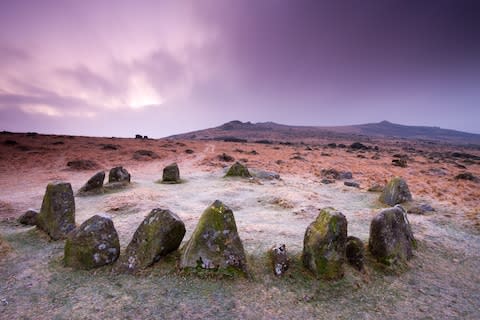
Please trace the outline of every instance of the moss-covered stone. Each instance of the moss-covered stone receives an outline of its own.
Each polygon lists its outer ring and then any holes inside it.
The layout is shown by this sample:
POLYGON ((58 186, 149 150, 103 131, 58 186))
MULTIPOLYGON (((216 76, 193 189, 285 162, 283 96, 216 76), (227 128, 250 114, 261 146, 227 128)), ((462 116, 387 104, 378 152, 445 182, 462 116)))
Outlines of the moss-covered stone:
POLYGON ((120 247, 118 235, 114 227, 112 220, 106 217, 96 215, 87 220, 77 229, 70 234, 67 238, 64 249, 64 261, 66 266, 78 269, 83 269, 87 270, 110 264, 116 261, 120 252, 120 247))
POLYGON ((79 195, 83 195, 96 194, 103 193, 103 185, 105 177, 105 172, 103 171, 99 171, 101 172, 98 172, 88 180, 86 184, 82 186, 78 192, 79 195))
POLYGON ((412 200, 412 196, 409 190, 407 183, 401 177, 396 177, 389 181, 389 182, 384 189, 380 196, 379 200, 383 203, 392 206, 406 202, 412 200))
POLYGON ((186 269, 193 268, 232 273, 232 274, 239 273, 244 274, 246 271, 246 258, 242 242, 238 234, 237 228, 232 210, 219 201, 217 200, 204 211, 190 239, 184 247, 181 258, 180 267, 186 269))
POLYGON ((146 268, 166 255, 175 250, 179 247, 186 231, 183 221, 175 214, 168 210, 163 210, 158 208, 152 210, 139 226, 136 231, 124 254, 121 259, 120 268, 131 272, 146 268))
POLYGON ((380 211, 374 218, 371 223, 370 229, 369 250, 374 257, 381 263, 388 265, 405 262, 413 256, 413 248, 415 248, 416 244, 406 213, 402 207, 398 205, 397 206, 380 211))
POLYGON ((162 183, 179 183, 181 182, 180 177, 179 167, 178 167, 177 163, 172 163, 164 168, 163 171, 162 183))
POLYGON ((55 182, 47 185, 40 212, 37 216, 37 226, 48 234, 53 240, 57 240, 65 238, 67 234, 75 228, 75 204, 73 192, 70 183, 60 182, 55 182))
POLYGON ((229 169, 226 174, 225 177, 251 177, 251 175, 249 171, 246 166, 243 165, 239 162, 235 162, 229 169))
POLYGON ((315 221, 310 224, 305 232, 303 254, 302 258, 304 266, 315 274, 317 277, 325 279, 337 279, 343 277, 344 272, 345 250, 347 235, 347 221, 344 215, 340 212, 336 211, 332 208, 323 208, 320 212, 315 221))

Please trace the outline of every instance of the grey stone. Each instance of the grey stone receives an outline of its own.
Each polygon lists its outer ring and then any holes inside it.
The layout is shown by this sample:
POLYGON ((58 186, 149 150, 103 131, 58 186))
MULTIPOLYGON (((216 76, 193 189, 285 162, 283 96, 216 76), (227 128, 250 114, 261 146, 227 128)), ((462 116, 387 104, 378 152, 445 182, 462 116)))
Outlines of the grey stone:
POLYGON ((246 258, 242 242, 238 234, 234 216, 232 210, 221 202, 217 200, 204 211, 190 239, 183 249, 180 264, 180 268, 197 268, 209 270, 221 270, 236 273, 244 274, 246 271, 246 258))
POLYGON ((37 216, 37 226, 48 234, 53 240, 57 240, 65 238, 67 234, 75 228, 75 204, 73 192, 70 183, 60 182, 55 182, 47 185, 40 212, 37 216))
POLYGON ((344 215, 332 208, 323 208, 320 212, 315 221, 310 224, 305 232, 303 254, 302 258, 304 266, 311 271, 318 277, 325 279, 337 279, 343 277, 344 271, 345 253, 345 249, 347 237, 347 221, 344 215))
POLYGON ((373 219, 370 226, 369 249, 371 253, 379 262, 390 265, 409 260, 413 255, 413 248, 417 246, 405 211, 401 206, 397 205, 395 207, 385 209, 379 212, 373 219))
POLYGON ((182 220, 175 214, 168 210, 164 210, 157 208, 152 210, 146 218, 142 222, 137 229, 122 258, 121 267, 132 272, 141 269, 145 269, 168 254, 178 249, 185 234, 185 226, 182 220))
POLYGON ((391 206, 413 200, 406 181, 399 177, 395 177, 390 181, 385 188, 380 196, 379 200, 384 203, 391 206))
POLYGON ((99 215, 95 215, 86 221, 77 229, 72 232, 67 238, 64 249, 64 262, 67 267, 71 267, 77 269, 83 269, 87 270, 114 263, 120 255, 120 247, 118 235, 111 219, 99 215))

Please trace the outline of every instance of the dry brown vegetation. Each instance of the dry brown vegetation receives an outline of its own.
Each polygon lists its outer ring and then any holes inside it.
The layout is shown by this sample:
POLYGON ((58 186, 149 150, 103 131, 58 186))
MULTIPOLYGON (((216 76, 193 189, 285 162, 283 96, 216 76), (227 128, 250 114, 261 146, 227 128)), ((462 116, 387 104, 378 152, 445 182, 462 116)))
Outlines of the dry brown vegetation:
POLYGON ((460 173, 469 172, 480 178, 480 162, 451 157, 451 153, 457 151, 480 155, 479 149, 418 141, 361 138, 363 143, 373 148, 366 150, 326 147, 331 142, 349 145, 356 140, 331 136, 306 144, 297 143, 292 145, 213 141, 124 139, 14 134, 1 134, 0 139, 0 182, 3 188, 0 197, 0 234, 13 250, 0 257, 0 313, 9 318, 99 319, 104 318, 244 318, 248 319, 337 318, 379 319, 388 318, 457 318, 474 319, 479 317, 480 219, 480 182, 453 178, 460 173), (76 192, 97 170, 107 170, 121 164, 132 174, 132 188, 117 193, 76 199, 77 225, 99 211, 112 215, 123 249, 143 217, 154 207, 165 206, 181 216, 187 227, 187 240, 203 209, 218 196, 233 209, 250 264, 251 279, 200 278, 179 272, 176 267, 177 256, 173 254, 139 276, 112 275, 108 266, 92 272, 76 271, 62 267, 63 242, 51 242, 39 230, 19 226, 14 220, 29 208, 39 209, 46 184, 53 180, 69 181, 76 192), (424 216, 408 216, 420 246, 407 269, 395 273, 377 268, 373 262, 363 275, 349 268, 345 278, 338 282, 323 282, 315 279, 301 267, 300 257, 304 229, 322 206, 333 205, 346 214, 350 232, 367 242, 369 221, 381 206, 376 202, 377 194, 365 191, 374 183, 385 184, 392 176, 401 176, 406 179, 416 202, 429 204, 437 210, 424 216), (233 163, 224 161, 223 153, 246 163, 249 168, 278 172, 282 179, 270 181, 255 179, 242 181, 222 179, 224 169, 233 163), (281 279, 274 277, 264 255, 272 244, 283 240, 292 255, 292 266, 288 276, 281 279), (329 168, 352 172, 354 180, 360 183, 360 189, 346 187, 339 181, 332 185, 322 185, 321 170, 329 168), (174 186, 154 184, 161 176, 162 168, 173 162, 178 162, 184 183, 174 186), (92 160, 99 169, 75 170, 66 165, 72 160, 92 160), (405 154, 408 158, 406 168, 391 165, 394 154, 405 154), (159 157, 133 157, 138 150, 151 151, 159 157), (4 144, 7 139, 18 142, 4 144))

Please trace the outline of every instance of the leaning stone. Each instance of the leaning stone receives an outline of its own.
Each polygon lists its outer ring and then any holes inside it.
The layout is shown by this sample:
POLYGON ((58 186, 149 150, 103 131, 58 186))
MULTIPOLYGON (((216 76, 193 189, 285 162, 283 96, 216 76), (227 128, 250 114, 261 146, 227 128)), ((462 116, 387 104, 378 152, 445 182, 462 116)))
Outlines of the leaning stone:
POLYGON ((413 255, 413 249, 416 244, 405 210, 401 206, 397 205, 395 207, 382 210, 372 220, 370 228, 369 250, 378 261, 387 265, 395 264, 398 262, 404 262, 410 259, 413 255))
POLYGON ((251 177, 251 175, 249 171, 246 166, 243 165, 239 162, 234 162, 236 163, 232 165, 226 174, 225 177, 251 177))
POLYGON ((238 234, 234 216, 232 210, 221 202, 217 200, 204 211, 190 239, 183 249, 180 264, 180 268, 187 268, 213 270, 244 274, 246 271, 246 258, 242 242, 238 234))
POLYGON ((270 249, 270 256, 272 263, 273 267, 273 271, 276 276, 281 276, 288 270, 289 266, 289 262, 288 258, 285 244, 280 244, 282 245, 276 245, 270 249))
POLYGON ((109 172, 109 177, 108 182, 110 183, 117 182, 130 183, 131 177, 131 176, 127 170, 121 166, 117 167, 113 167, 109 172))
POLYGON ((364 267, 364 245, 362 241, 358 238, 356 237, 350 236, 347 238, 346 247, 346 257, 350 265, 351 265, 357 269, 357 270, 362 271, 364 267))
POLYGON ((33 209, 30 209, 28 210, 18 218, 18 222, 21 224, 27 225, 34 226, 37 224, 37 217, 39 213, 39 212, 33 209))
POLYGON ((102 192, 103 184, 105 177, 105 173, 104 171, 100 171, 90 178, 85 185, 80 188, 79 193, 79 194, 100 193, 102 192))
POLYGON ((179 169, 177 163, 172 163, 164 168, 163 171, 163 175, 162 182, 165 183, 178 183, 181 181, 180 178, 180 174, 179 169))
POLYGON ((315 221, 310 224, 305 232, 303 254, 303 263, 305 267, 311 271, 318 277, 326 279, 334 279, 341 278, 344 273, 345 249, 347 234, 347 221, 344 215, 340 212, 336 211, 332 208, 324 208, 320 212, 315 221))
POLYGON ((141 269, 145 269, 179 247, 182 240, 186 232, 184 223, 177 215, 168 210, 163 210, 158 208, 152 210, 149 214, 143 221, 137 229, 122 258, 121 267, 131 272, 141 269))
POLYGON ((73 192, 70 183, 60 182, 48 184, 46 190, 43 200, 40 212, 37 216, 37 226, 48 234, 54 240, 64 239, 66 235, 75 228, 75 204, 73 192))
POLYGON ((412 196, 409 190, 407 183, 403 179, 399 177, 395 177, 388 183, 380 196, 379 200, 384 203, 391 206, 413 200, 412 199, 412 196))
POLYGON ((112 220, 106 217, 95 215, 86 221, 77 229, 70 234, 67 238, 64 249, 64 261, 66 266, 74 268, 87 270, 110 264, 116 261, 120 252, 120 247, 118 235, 114 227, 112 220))

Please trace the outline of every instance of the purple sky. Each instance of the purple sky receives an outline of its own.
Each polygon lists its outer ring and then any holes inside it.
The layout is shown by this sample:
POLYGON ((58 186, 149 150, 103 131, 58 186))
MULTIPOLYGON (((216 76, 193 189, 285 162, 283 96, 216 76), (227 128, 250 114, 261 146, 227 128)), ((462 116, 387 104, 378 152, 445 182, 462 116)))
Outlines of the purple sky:
POLYGON ((300 125, 347 125, 387 120, 401 124, 428 125, 480 133, 480 1, 454 0, 289 0, 202 0, 182 1, 2 0, 0 6, 0 130, 130 137, 136 133, 158 137, 215 126, 234 119, 254 122, 269 121, 300 125))

